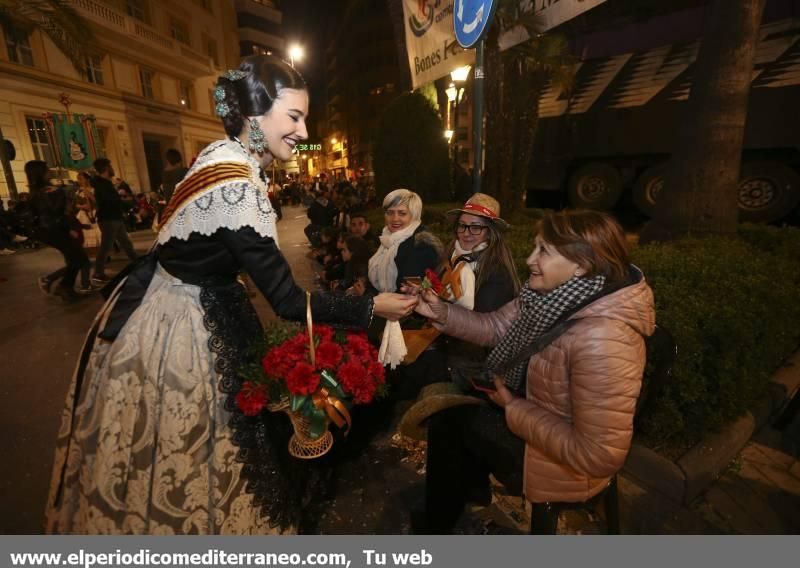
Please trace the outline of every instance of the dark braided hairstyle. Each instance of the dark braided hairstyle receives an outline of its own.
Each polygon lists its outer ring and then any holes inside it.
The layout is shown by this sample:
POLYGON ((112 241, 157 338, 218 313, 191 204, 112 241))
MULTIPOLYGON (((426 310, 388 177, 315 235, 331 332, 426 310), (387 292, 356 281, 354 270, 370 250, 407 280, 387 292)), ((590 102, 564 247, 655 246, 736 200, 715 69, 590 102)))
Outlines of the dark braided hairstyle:
POLYGON ((247 117, 263 115, 270 111, 281 90, 287 89, 307 90, 306 81, 294 68, 275 56, 253 55, 242 60, 239 70, 248 74, 240 80, 232 80, 224 76, 219 77, 217 86, 224 89, 225 97, 224 101, 230 109, 227 115, 222 119, 226 134, 230 137, 239 136, 244 126, 247 117))

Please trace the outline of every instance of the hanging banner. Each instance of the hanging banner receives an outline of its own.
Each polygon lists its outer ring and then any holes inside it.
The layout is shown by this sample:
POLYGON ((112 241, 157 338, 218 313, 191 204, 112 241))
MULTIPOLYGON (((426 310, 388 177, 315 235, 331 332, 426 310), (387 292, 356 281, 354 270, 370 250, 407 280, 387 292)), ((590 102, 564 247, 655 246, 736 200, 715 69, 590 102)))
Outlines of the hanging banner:
MULTIPOLYGON (((607 0, 521 0, 520 5, 523 12, 535 14, 539 27, 539 32, 545 32, 605 2, 607 0)), ((500 35, 499 44, 501 50, 508 49, 531 38, 524 26, 516 26, 500 35)))
POLYGON ((456 68, 474 64, 474 50, 465 50, 456 42, 453 19, 454 0, 403 0, 404 21, 406 45, 413 88, 417 88, 447 75, 456 68))
POLYGON ((102 152, 97 143, 99 139, 93 116, 61 113, 46 116, 53 130, 53 136, 58 150, 60 165, 65 168, 78 170, 91 168, 94 161, 102 152))

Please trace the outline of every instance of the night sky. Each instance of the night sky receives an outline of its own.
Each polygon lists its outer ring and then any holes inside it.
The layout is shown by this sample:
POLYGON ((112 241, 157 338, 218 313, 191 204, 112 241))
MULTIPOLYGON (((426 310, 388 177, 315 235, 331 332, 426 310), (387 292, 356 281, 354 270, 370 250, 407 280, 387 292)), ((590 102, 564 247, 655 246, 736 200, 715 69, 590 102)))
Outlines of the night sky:
POLYGON ((334 32, 336 28, 337 16, 346 4, 345 0, 289 0, 280 4, 283 11, 283 28, 287 46, 297 42, 305 48, 305 56, 303 61, 296 64, 296 68, 303 74, 310 86, 312 94, 320 92, 324 78, 325 51, 328 41, 328 35, 334 32))

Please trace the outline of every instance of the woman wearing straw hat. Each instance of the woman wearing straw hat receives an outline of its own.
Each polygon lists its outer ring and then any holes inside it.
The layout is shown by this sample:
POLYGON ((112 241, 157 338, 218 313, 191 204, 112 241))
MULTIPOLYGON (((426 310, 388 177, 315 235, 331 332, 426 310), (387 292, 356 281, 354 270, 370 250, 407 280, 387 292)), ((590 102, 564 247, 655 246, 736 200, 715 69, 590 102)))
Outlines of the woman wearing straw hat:
MULTIPOLYGON (((460 306, 479 312, 492 312, 514 299, 519 292, 520 284, 511 252, 503 236, 504 232, 509 229, 509 224, 500 217, 500 205, 493 197, 482 193, 477 193, 468 199, 462 208, 448 211, 447 215, 453 220, 454 239, 446 250, 446 259, 442 281, 444 287, 443 298, 460 306)), ((448 365, 457 383, 461 370, 485 360, 485 350, 472 344, 451 338, 447 343, 448 365)), ((468 385, 459 383, 462 388, 468 385)))

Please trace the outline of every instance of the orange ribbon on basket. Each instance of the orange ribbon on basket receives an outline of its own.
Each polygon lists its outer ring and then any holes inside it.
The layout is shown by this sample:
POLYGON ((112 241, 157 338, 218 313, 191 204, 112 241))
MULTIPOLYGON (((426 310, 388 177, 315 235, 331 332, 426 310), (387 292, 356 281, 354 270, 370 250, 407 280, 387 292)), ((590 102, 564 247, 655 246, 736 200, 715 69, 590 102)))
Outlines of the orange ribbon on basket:
POLYGON ((342 428, 346 424, 345 436, 348 434, 351 426, 351 417, 345 405, 325 387, 321 387, 316 392, 312 394, 312 401, 317 409, 324 410, 329 418, 338 428, 342 428))
MULTIPOLYGON (((320 387, 317 391, 312 394, 312 401, 317 409, 324 410, 329 419, 340 429, 346 424, 345 436, 347 435, 351 426, 351 417, 345 405, 325 387, 320 387)), ((313 322, 311 306, 311 293, 306 290, 306 317, 309 336, 309 355, 311 366, 316 367, 315 354, 315 343, 313 335, 313 322)))

